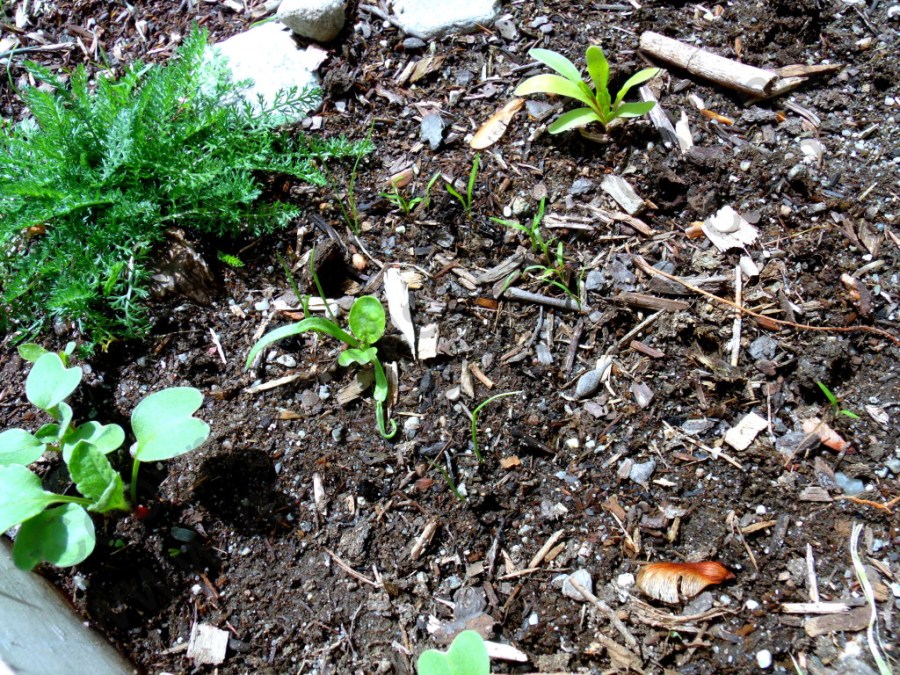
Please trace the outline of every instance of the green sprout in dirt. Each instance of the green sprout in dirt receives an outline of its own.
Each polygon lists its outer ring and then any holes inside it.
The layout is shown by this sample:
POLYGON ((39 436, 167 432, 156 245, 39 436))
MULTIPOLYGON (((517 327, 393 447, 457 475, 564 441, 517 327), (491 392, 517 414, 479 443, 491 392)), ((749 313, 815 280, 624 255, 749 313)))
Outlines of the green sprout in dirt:
MULTIPOLYGON (((544 263, 529 265, 524 269, 524 273, 537 273, 535 278, 561 290, 580 306, 580 296, 571 290, 569 275, 570 271, 567 265, 564 250, 563 242, 554 238, 544 239, 540 226, 545 212, 545 199, 541 199, 537 213, 533 217, 530 226, 523 225, 517 221, 492 217, 491 220, 499 224, 524 233, 528 236, 533 252, 538 253, 542 256, 544 263)), ((513 279, 512 275, 507 283, 513 279)))
POLYGON ((653 101, 625 103, 623 99, 630 89, 651 79, 660 72, 658 68, 645 68, 637 72, 625 82, 613 101, 608 89, 610 66, 600 46, 589 46, 586 53, 587 65, 594 89, 582 80, 581 72, 569 59, 554 51, 543 49, 531 49, 529 55, 560 74, 543 74, 531 77, 517 87, 515 91, 517 97, 536 93, 553 94, 575 99, 587 105, 563 114, 547 128, 552 135, 583 126, 595 121, 606 127, 617 118, 639 117, 649 112, 655 105, 653 101))
POLYGON ((491 675, 490 659, 484 640, 479 633, 472 630, 464 630, 456 636, 446 653, 431 649, 424 651, 419 657, 417 663, 417 675, 491 675))
POLYGON ((445 184, 445 188, 461 205, 467 218, 471 217, 473 202, 473 197, 474 187, 480 166, 480 154, 476 154, 469 174, 465 195, 462 194, 449 182, 445 184))
POLYGON ((384 405, 389 393, 388 381, 374 345, 384 334, 386 323, 386 316, 381 302, 375 296, 362 296, 355 301, 350 311, 348 321, 351 334, 344 331, 333 321, 318 317, 308 317, 296 323, 281 327, 265 335, 253 345, 246 359, 245 367, 249 368, 258 354, 265 348, 274 343, 288 337, 311 331, 327 334, 345 343, 348 347, 338 357, 339 366, 347 366, 353 363, 373 366, 375 378, 374 396, 376 407, 376 417, 379 433, 388 440, 396 434, 397 426, 395 421, 391 419, 389 431, 385 426, 384 405))
POLYGON ((238 256, 221 251, 217 251, 217 258, 226 265, 234 269, 244 268, 245 264, 238 256))
MULTIPOLYGON (((19 524, 13 551, 13 560, 17 567, 27 570, 44 561, 60 566, 70 566, 82 562, 95 548, 95 530, 89 512, 104 513, 132 508, 125 497, 123 477, 114 469, 107 456, 119 448, 125 440, 125 431, 118 425, 87 421, 80 425, 73 424, 73 410, 66 400, 80 384, 83 374, 81 367, 68 367, 56 352, 43 352, 35 345, 23 346, 19 353, 37 357, 26 381, 26 396, 31 403, 55 420, 32 433, 23 429, 9 429, 0 434, 0 534, 19 524), (26 467, 48 451, 59 452, 80 496, 44 491, 40 477, 26 467)), ((207 439, 210 429, 206 423, 192 416, 202 404, 203 395, 189 386, 160 390, 144 398, 131 413, 131 427, 136 441, 132 447, 131 504, 136 504, 137 475, 141 462, 167 460, 197 448, 207 439)))
POLYGON ((816 381, 816 383, 826 397, 833 408, 835 414, 840 414, 855 420, 859 420, 860 416, 848 409, 842 407, 840 402, 836 395, 821 381, 816 381))
POLYGON ((386 199, 396 208, 402 212, 405 216, 409 216, 412 211, 421 203, 423 208, 427 208, 430 202, 430 192, 434 184, 440 177, 440 172, 434 174, 427 184, 424 195, 420 197, 414 197, 408 198, 402 194, 396 182, 391 181, 391 192, 380 192, 380 196, 386 199))
POLYGON ((64 79, 40 64, 25 64, 37 85, 24 87, 20 93, 30 115, 20 123, 0 122, 0 331, 19 331, 19 339, 36 333, 58 318, 75 322, 82 334, 95 343, 145 336, 151 324, 147 302, 156 253, 173 224, 212 237, 254 236, 286 227, 301 210, 296 206, 264 199, 261 175, 277 173, 322 186, 327 183, 321 167, 330 159, 361 156, 372 147, 338 138, 324 140, 288 132, 283 122, 306 112, 317 101, 314 90, 283 90, 269 103, 238 102, 235 92, 246 82, 233 82, 225 62, 207 47, 207 33, 195 28, 165 65, 129 64, 119 79, 91 75, 81 66, 64 79))
POLYGON ((470 428, 473 451, 479 463, 481 463, 483 459, 478 447, 477 437, 478 425, 478 415, 482 409, 490 403, 501 398, 514 395, 521 394, 521 391, 514 391, 497 394, 485 400, 473 409, 471 416, 471 424, 470 428))

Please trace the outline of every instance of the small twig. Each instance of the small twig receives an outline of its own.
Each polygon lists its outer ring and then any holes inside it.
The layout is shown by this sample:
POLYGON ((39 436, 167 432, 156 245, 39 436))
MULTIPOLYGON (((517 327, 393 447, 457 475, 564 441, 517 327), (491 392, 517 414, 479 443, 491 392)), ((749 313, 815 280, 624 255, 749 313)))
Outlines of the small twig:
POLYGON ((872 333, 890 340, 896 345, 900 345, 900 338, 887 331, 871 326, 849 326, 843 327, 815 326, 776 319, 761 314, 737 305, 728 299, 722 298, 688 283, 676 276, 667 273, 653 267, 638 255, 633 255, 634 262, 644 271, 649 274, 662 277, 680 284, 689 290, 703 296, 736 309, 744 314, 754 317, 763 325, 776 325, 801 330, 821 332, 839 332, 843 333, 860 332, 872 333))
POLYGON ((570 298, 560 299, 529 292, 512 286, 505 291, 505 296, 512 299, 544 305, 564 310, 575 311, 582 313, 589 311, 587 307, 582 307, 575 301, 570 298))
POLYGON ((577 354, 578 346, 584 330, 584 319, 579 319, 575 326, 571 337, 563 370, 563 377, 568 378, 574 366, 577 354))
MULTIPOLYGON (((740 309, 736 313, 733 325, 730 364, 734 367, 738 366, 740 350, 740 343, 742 324, 742 315, 740 309)), ((742 308, 742 276, 740 266, 735 266, 735 304, 738 308, 742 308)))
POLYGON ((323 548, 338 566, 359 581, 377 588, 381 587, 378 583, 353 570, 352 568, 328 548, 323 548))
POLYGON ((226 359, 222 345, 216 333, 212 327, 210 327, 209 330, 214 344, 218 353, 223 364, 227 365, 227 359, 226 359))
POLYGON ((564 533, 564 530, 560 529, 552 534, 548 540, 534 556, 527 567, 533 569, 538 568, 538 567, 549 552, 564 533))
POLYGON ((639 644, 637 640, 609 606, 586 589, 576 580, 569 576, 568 581, 574 589, 603 614, 604 614, 613 626, 623 637, 628 644, 634 649, 639 650, 639 644))
POLYGON ((0 52, 0 59, 14 56, 21 53, 56 51, 64 50, 73 48, 77 45, 74 43, 58 43, 56 44, 34 46, 18 47, 8 50, 0 52))
POLYGON ((857 504, 868 506, 885 511, 890 514, 893 512, 891 507, 900 500, 900 497, 897 497, 884 504, 853 496, 847 496, 845 495, 836 497, 837 500, 847 500, 857 504))
POLYGON ((642 321, 638 324, 630 331, 623 336, 618 342, 618 346, 620 349, 631 342, 631 340, 648 327, 662 315, 663 310, 659 310, 642 321))

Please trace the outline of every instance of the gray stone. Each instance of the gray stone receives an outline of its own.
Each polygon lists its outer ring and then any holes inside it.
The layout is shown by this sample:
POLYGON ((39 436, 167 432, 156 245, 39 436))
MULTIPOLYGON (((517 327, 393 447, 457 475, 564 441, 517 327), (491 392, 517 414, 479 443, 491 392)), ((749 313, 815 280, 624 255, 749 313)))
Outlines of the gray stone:
POLYGON ((594 182, 587 178, 580 178, 575 180, 568 190, 568 193, 574 196, 582 195, 590 191, 594 188, 594 182))
POLYGON ((283 0, 277 12, 277 19, 287 26, 296 34, 319 42, 328 42, 334 39, 341 31, 345 22, 344 4, 342 0, 283 0))
POLYGON ((602 271, 594 269, 589 271, 585 279, 585 289, 588 291, 594 291, 599 289, 605 284, 605 276, 602 271))
POLYGON ((575 398, 580 399, 588 397, 598 390, 602 382, 603 371, 595 369, 587 372, 578 379, 576 385, 575 398))
MULTIPOLYGON (((214 53, 220 54, 231 73, 234 81, 248 80, 253 83, 239 91, 240 96, 258 110, 260 96, 266 105, 271 105, 279 91, 296 87, 300 90, 319 87, 320 81, 316 71, 326 55, 320 48, 312 46, 304 50, 298 49, 290 31, 277 22, 270 22, 236 35, 211 47, 214 53)), ((306 116, 304 112, 293 116, 285 116, 285 122, 295 122, 306 116)), ((321 97, 317 97, 311 108, 316 109, 321 103, 321 97)))
POLYGON ((297 362, 295 358, 288 354, 283 354, 276 358, 275 362, 287 368, 294 368, 297 366, 297 362))
POLYGON ((851 478, 842 472, 836 472, 834 475, 834 480, 837 486, 848 496, 855 496, 865 491, 865 485, 862 480, 851 478))
POLYGON ((571 583, 573 580, 586 590, 591 593, 593 592, 593 583, 589 572, 584 569, 579 569, 565 578, 562 584, 562 592, 565 596, 578 601, 583 602, 587 600, 571 583))
POLYGON ((457 0, 394 0, 393 7, 396 18, 403 31, 426 40, 454 33, 467 33, 477 31, 479 27, 493 24, 498 12, 499 4, 498 0, 468 0, 464 3, 457 0))
POLYGON ((633 464, 629 473, 629 479, 638 484, 646 488, 650 479, 655 471, 656 465, 656 461, 652 459, 646 462, 633 464))
POLYGON ((443 121, 440 115, 436 113, 431 113, 423 117, 421 123, 421 139, 428 142, 432 150, 437 150, 442 141, 443 131, 444 126, 443 121))
POLYGON ((553 356, 551 351, 545 343, 541 342, 536 345, 535 350, 538 361, 543 365, 548 366, 553 364, 553 356))
POLYGON ((413 37, 409 37, 404 39, 402 45, 405 50, 412 50, 421 49, 427 46, 427 43, 419 38, 413 37))
POLYGON ((506 17, 499 19, 495 22, 495 27, 506 41, 515 41, 518 37, 518 31, 514 22, 511 18, 506 18, 510 15, 506 17))
POLYGON ((774 339, 766 335, 761 335, 752 341, 748 349, 749 355, 754 361, 762 359, 768 360, 772 360, 775 356, 777 350, 778 344, 774 339))

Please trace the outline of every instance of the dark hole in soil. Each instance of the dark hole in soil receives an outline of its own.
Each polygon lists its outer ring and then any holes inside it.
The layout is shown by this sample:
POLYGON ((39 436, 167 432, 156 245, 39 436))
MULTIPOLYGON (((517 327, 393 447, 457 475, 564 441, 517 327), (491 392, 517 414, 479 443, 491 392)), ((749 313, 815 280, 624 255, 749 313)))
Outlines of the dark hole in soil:
POLYGON ((146 625, 147 621, 157 615, 180 589, 146 553, 132 548, 113 550, 107 555, 98 547, 90 561, 100 563, 87 575, 88 587, 86 598, 88 615, 110 633, 122 636, 128 631, 146 625))
POLYGON ((239 531, 245 533, 270 530, 278 521, 277 513, 286 509, 290 505, 287 497, 275 489, 277 475, 272 458, 261 451, 250 449, 238 449, 231 453, 214 456, 206 461, 200 471, 200 476, 194 486, 194 493, 197 500, 215 516, 220 518, 239 531))

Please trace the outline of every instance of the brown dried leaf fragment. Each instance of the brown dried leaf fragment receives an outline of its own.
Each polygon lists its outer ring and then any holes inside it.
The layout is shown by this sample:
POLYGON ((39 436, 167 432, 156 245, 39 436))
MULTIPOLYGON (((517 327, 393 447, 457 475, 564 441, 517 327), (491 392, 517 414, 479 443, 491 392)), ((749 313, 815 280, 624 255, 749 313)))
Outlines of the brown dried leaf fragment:
POLYGON ((708 561, 695 563, 663 562, 650 564, 642 568, 637 575, 636 586, 649 597, 671 604, 677 604, 695 596, 708 586, 719 584, 727 580, 734 579, 735 575, 718 562, 708 561))
POLYGON ((867 316, 871 313, 872 307, 872 296, 870 292, 862 282, 849 274, 843 273, 840 278, 842 282, 848 290, 850 297, 858 307, 860 315, 867 316))
POLYGON ((485 149, 500 140, 504 134, 510 122, 515 115, 522 107, 525 99, 517 98, 510 101, 492 115, 479 129, 470 141, 470 147, 477 150, 485 149))

